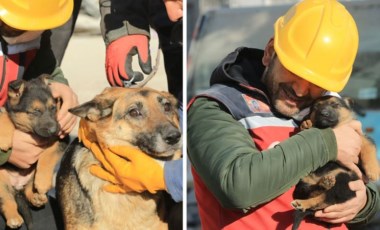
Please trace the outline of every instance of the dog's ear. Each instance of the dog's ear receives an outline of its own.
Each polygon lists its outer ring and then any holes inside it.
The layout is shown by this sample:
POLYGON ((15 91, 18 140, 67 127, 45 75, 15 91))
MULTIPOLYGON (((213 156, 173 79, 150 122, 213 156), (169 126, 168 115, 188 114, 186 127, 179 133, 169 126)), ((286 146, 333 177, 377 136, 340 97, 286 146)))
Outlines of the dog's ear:
POLYGON ((49 74, 42 74, 37 78, 41 81, 42 81, 43 84, 48 85, 49 85, 49 80, 53 79, 52 78, 49 74))
POLYGON ((106 117, 110 115, 112 112, 113 101, 102 101, 102 103, 99 103, 99 101, 95 99, 93 100, 85 103, 76 107, 69 109, 69 112, 79 117, 88 119, 92 121, 96 121, 106 117))
POLYGON ((68 111, 79 117, 88 119, 92 121, 96 121, 107 117, 112 114, 113 105, 116 100, 126 93, 125 88, 113 87, 107 87, 102 93, 98 95, 92 100, 71 109, 68 111))
POLYGON ((14 106, 18 104, 23 93, 25 89, 25 82, 22 80, 17 80, 10 82, 10 83, 8 87, 8 101, 10 106, 14 106))

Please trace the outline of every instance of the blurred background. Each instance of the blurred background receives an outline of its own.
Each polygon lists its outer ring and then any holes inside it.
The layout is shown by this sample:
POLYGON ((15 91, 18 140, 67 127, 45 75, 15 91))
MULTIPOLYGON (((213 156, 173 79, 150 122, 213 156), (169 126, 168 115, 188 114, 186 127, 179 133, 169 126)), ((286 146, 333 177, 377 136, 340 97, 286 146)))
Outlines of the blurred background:
MULTIPOLYGON (((199 92, 209 87, 209 78, 216 65, 229 53, 239 46, 244 46, 258 48, 264 48, 268 40, 273 34, 273 25, 276 19, 285 13, 289 7, 297 1, 293 0, 187 0, 187 95, 189 99, 199 92)), ((350 80, 341 95, 353 98, 356 103, 355 109, 358 118, 362 123, 364 132, 374 140, 376 144, 380 146, 380 23, 380 0, 353 0, 351 1, 340 1, 352 14, 357 24, 359 31, 359 50, 350 80)), ((187 229, 201 229, 194 194, 193 183, 188 162, 187 175, 187 229)), ((380 229, 380 212, 365 229, 380 229)), ((380 160, 380 147, 377 155, 380 160)))

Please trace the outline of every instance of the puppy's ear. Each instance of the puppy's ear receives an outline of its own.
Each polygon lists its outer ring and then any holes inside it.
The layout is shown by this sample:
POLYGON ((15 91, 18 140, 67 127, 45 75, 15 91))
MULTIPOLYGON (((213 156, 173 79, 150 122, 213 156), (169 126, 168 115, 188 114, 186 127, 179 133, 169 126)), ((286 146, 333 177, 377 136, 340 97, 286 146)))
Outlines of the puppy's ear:
POLYGON ((348 107, 348 108, 352 109, 355 105, 355 103, 353 99, 349 97, 342 97, 342 99, 348 107))
POLYGON ((49 80, 53 79, 52 78, 49 74, 42 74, 37 78, 43 82, 43 84, 48 85, 49 85, 49 80))
POLYGON ((22 80, 17 80, 10 82, 10 83, 8 87, 8 102, 10 106, 14 106, 18 104, 23 93, 25 89, 25 82, 22 80))

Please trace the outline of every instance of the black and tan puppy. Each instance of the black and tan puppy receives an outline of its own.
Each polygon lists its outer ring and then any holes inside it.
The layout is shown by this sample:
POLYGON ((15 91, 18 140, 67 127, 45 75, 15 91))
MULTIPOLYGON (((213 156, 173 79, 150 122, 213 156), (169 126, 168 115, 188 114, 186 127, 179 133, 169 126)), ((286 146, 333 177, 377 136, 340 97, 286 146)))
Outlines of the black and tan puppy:
MULTIPOLYGON (((351 190, 348 185, 349 181, 359 180, 358 176, 353 172, 340 165, 335 162, 329 162, 325 165, 314 172, 303 178, 300 181, 296 186, 293 196, 294 200, 291 204, 296 210, 295 219, 293 229, 297 229, 304 216, 313 214, 316 210, 320 210, 325 208, 330 205, 342 203, 356 196, 355 192, 351 190)), ((332 96, 325 96, 316 100, 311 108, 309 118, 301 124, 301 129, 306 129, 312 127, 320 128, 335 127, 356 118, 350 106, 351 102, 349 98, 344 99, 332 96)), ((363 170, 368 179, 375 181, 379 179, 379 168, 378 161, 376 157, 376 148, 373 142, 364 135, 362 137, 362 146, 359 158, 360 160, 359 165, 363 170)))
POLYGON ((41 75, 40 77, 27 82, 22 80, 17 80, 10 83, 8 91, 8 98, 6 108, 1 109, 0 116, 2 129, 0 133, 0 146, 3 150, 7 150, 11 147, 13 132, 15 128, 24 132, 31 134, 36 138, 43 139, 46 147, 36 164, 29 169, 20 169, 7 163, 0 167, 0 205, 1 211, 6 219, 7 225, 11 228, 16 228, 22 225, 24 220, 18 211, 18 207, 15 198, 16 194, 23 192, 28 201, 35 207, 43 206, 48 200, 46 193, 52 188, 53 176, 54 167, 60 159, 67 145, 66 141, 59 141, 57 135, 60 129, 56 116, 58 106, 57 102, 53 97, 48 84, 48 75, 41 75), (29 175, 28 180, 16 185, 12 183, 14 174, 29 175))
MULTIPOLYGON (((106 147, 117 146, 131 146, 139 148, 149 156, 160 161, 165 161, 181 157, 181 134, 178 121, 177 102, 173 96, 165 92, 161 92, 147 88, 139 88, 135 89, 114 87, 106 89, 92 100, 70 110, 74 114, 82 118, 89 130, 88 138, 93 142, 98 142, 100 146, 106 147)), ((134 229, 168 229, 167 221, 169 208, 164 191, 153 194, 147 192, 141 193, 131 192, 124 194, 116 194, 107 192, 102 189, 106 182, 90 174, 89 167, 94 164, 99 164, 92 152, 76 140, 68 148, 63 159, 57 178, 57 194, 64 218, 65 229, 70 230, 87 229, 96 230, 111 229, 115 230, 134 229)), ((172 229, 182 229, 182 223, 172 229)))

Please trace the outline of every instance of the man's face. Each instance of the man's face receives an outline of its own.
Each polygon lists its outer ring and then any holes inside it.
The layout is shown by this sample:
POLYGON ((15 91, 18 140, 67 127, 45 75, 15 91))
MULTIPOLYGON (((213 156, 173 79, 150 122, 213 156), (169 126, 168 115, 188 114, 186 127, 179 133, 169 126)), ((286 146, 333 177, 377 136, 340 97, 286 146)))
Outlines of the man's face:
POLYGON ((317 98, 321 96, 325 91, 325 90, 299 77, 286 69, 280 62, 276 55, 273 56, 264 73, 263 80, 264 83, 267 87, 271 101, 277 111, 278 112, 287 117, 292 117, 297 114, 303 109, 311 105, 312 101, 317 98))
POLYGON ((21 30, 19 30, 11 27, 6 24, 2 21, 0 19, 0 34, 1 36, 12 37, 16 37, 22 34, 27 31, 21 30))

